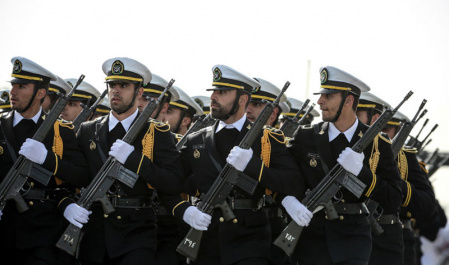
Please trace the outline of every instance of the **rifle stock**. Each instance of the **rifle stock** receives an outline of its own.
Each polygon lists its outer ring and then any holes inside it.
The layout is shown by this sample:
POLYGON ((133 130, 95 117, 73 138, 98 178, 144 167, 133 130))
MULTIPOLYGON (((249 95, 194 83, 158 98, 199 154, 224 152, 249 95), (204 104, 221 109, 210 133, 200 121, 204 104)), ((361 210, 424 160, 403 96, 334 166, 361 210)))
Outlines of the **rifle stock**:
MULTIPOLYGON (((355 176, 345 171, 341 165, 337 163, 323 178, 314 189, 309 192, 302 201, 302 204, 306 206, 312 213, 320 206, 326 205, 343 186, 357 197, 360 198, 366 186, 366 185, 355 176)), ((414 92, 410 91, 396 108, 392 110, 388 108, 384 111, 376 121, 352 147, 353 151, 360 153, 368 146, 402 105, 414 92)), ((291 221, 283 231, 276 239, 274 244, 280 248, 289 256, 294 252, 303 228, 294 221, 291 221)))
MULTIPOLYGON (((114 157, 110 156, 108 158, 87 188, 82 190, 81 195, 77 202, 78 205, 88 210, 95 201, 99 201, 102 205, 105 214, 109 214, 115 211, 115 210, 106 194, 115 181, 118 180, 131 188, 132 188, 137 180, 138 175, 127 169, 118 161, 114 157)), ((172 79, 167 85, 161 95, 156 100, 152 99, 135 121, 125 135, 122 140, 128 144, 132 144, 137 136, 148 121, 154 111, 159 105, 165 95, 173 84, 174 80, 172 79)), ((75 255, 81 238, 82 229, 77 228, 76 226, 70 223, 65 231, 56 244, 57 247, 63 250, 71 255, 75 255)))
MULTIPOLYGON (((210 215, 212 215, 215 208, 220 208, 224 214, 225 222, 235 218, 233 213, 226 200, 230 192, 233 190, 234 186, 238 186, 243 190, 249 194, 253 193, 258 183, 257 181, 235 169, 232 165, 226 163, 219 175, 210 188, 201 198, 201 200, 197 207, 201 211, 210 215)), ((278 105, 281 97, 284 93, 290 84, 291 83, 287 81, 281 92, 273 103, 267 103, 261 113, 242 140, 238 146, 243 149, 248 149, 252 146, 269 117, 273 111, 278 105)), ((196 261, 200 246, 203 231, 201 231, 191 228, 188 232, 177 248, 177 251, 191 260, 196 261)))
MULTIPOLYGON (((29 177, 31 177, 46 186, 48 183, 53 173, 34 163, 22 155, 20 155, 0 184, 0 210, 3 210, 8 200, 12 199, 15 201, 18 211, 21 212, 28 210, 28 207, 22 197, 19 193, 29 177)), ((72 89, 67 96, 65 96, 59 93, 60 97, 34 135, 32 139, 41 142, 45 139, 62 111, 78 85, 83 81, 85 75, 81 75, 76 84, 72 89)))

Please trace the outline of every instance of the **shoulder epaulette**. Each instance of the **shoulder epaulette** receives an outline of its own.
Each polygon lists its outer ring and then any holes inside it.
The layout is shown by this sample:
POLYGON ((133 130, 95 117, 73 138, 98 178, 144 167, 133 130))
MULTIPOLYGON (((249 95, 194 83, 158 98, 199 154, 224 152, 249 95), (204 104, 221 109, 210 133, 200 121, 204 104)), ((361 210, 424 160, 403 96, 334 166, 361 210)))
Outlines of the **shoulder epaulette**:
POLYGON ((74 128, 73 123, 70 121, 65 120, 60 118, 59 117, 56 121, 59 125, 60 126, 71 129, 73 130, 74 128))
POLYGON ((163 132, 168 131, 170 130, 170 126, 167 121, 166 123, 153 119, 150 119, 152 120, 148 120, 152 123, 154 123, 155 129, 158 129, 156 130, 163 132))
MULTIPOLYGON (((267 127, 264 127, 264 131, 266 131, 269 136, 279 142, 284 144, 285 142, 285 137, 282 131, 273 127, 269 126, 265 126, 267 127)), ((265 136, 265 132, 264 133, 265 136)))
POLYGON ((385 134, 381 132, 377 135, 379 135, 379 138, 390 144, 392 144, 391 140, 389 139, 388 135, 385 134))
POLYGON ((418 153, 418 152, 417 148, 409 146, 405 146, 401 149, 404 151, 410 153, 418 153))
POLYGON ((9 112, 2 112, 1 114, 0 112, 0 117, 6 116, 8 113, 9 112))
POLYGON ((181 138, 184 136, 180 134, 175 134, 175 137, 178 141, 182 139, 181 138))
POLYGON ((309 125, 303 125, 299 126, 302 128, 300 129, 312 129, 313 128, 312 124, 307 124, 309 125))

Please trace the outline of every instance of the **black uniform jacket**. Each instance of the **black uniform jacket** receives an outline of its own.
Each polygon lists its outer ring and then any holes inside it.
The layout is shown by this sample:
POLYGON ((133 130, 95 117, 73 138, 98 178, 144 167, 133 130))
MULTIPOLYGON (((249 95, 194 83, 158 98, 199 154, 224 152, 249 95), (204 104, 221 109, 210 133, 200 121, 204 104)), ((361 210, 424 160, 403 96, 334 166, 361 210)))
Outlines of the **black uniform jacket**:
MULTIPOLYGON (((324 212, 320 211, 314 215, 310 224, 303 232, 296 250, 301 252, 297 255, 320 263, 321 259, 328 260, 325 255, 330 255, 335 263, 354 258, 365 259, 370 256, 371 234, 369 223, 365 215, 346 216, 343 220, 337 220, 329 221, 324 218, 324 212), (321 253, 326 250, 330 254, 321 253), (356 250, 354 246, 361 247, 356 250)), ((368 196, 382 205, 385 214, 398 212, 402 198, 401 191, 401 181, 388 136, 380 134, 377 141, 380 154, 377 166, 373 174, 370 168, 370 157, 374 150, 371 142, 364 151, 364 166, 357 177, 367 185, 363 195, 359 199, 343 187, 338 195, 342 202, 348 203, 363 202, 368 196)), ((323 166, 323 161, 330 171, 337 162, 333 158, 330 146, 328 132, 328 123, 322 122, 311 126, 301 126, 289 143, 288 149, 293 156, 300 169, 301 175, 305 177, 306 188, 311 190, 326 176, 323 166)), ((349 145, 350 148, 361 138, 368 127, 358 120, 358 125, 349 145)))
MULTIPOLYGON (((268 257, 271 242, 268 217, 263 209, 255 210, 241 209, 233 211, 236 216, 237 222, 219 222, 219 218, 223 216, 219 209, 215 209, 208 231, 204 233, 199 253, 198 262, 202 259, 211 260, 220 255, 222 264, 229 264, 250 257, 268 257)), ((298 168, 289 154, 284 143, 284 135, 279 131, 273 129, 268 137, 271 147, 269 166, 265 166, 261 159, 261 146, 262 130, 252 146, 253 156, 243 172, 259 182, 255 193, 252 197, 235 187, 231 196, 256 201, 260 200, 267 187, 274 193, 279 192, 286 194, 304 193, 303 185, 298 168)), ((193 196, 207 192, 221 171, 214 164, 212 157, 222 168, 226 164, 217 151, 215 141, 215 132, 218 122, 213 126, 204 128, 187 136, 187 141, 181 152, 181 158, 184 170, 185 181, 192 191, 196 191, 193 196)), ((250 129, 251 124, 247 119, 234 144, 238 145, 250 129)), ((190 204, 186 202, 177 205, 172 212, 181 219, 184 212, 190 204)))
MULTIPOLYGON (((116 180, 109 192, 111 199, 120 195, 120 198, 151 198, 153 189, 157 190, 159 198, 163 200, 168 196, 179 196, 181 189, 180 183, 181 173, 181 168, 179 160, 179 154, 176 149, 173 138, 168 125, 149 120, 133 142, 134 149, 125 162, 124 167, 140 175, 132 189, 116 180), (147 133, 151 123, 155 123, 153 154, 153 162, 143 154, 143 148, 142 141, 147 133)), ((88 223, 83 227, 85 234, 80 247, 80 258, 100 262, 106 253, 111 258, 117 257, 137 248, 150 248, 156 251, 156 219, 154 209, 150 207, 137 209, 131 208, 115 207, 115 213, 105 216, 99 204, 94 203, 88 223)), ((78 140, 90 166, 91 178, 94 178, 104 163, 102 159, 101 151, 107 160, 109 151, 107 140, 109 114, 94 120, 82 123, 77 135, 78 140)))
POLYGON ((419 163, 416 156, 416 149, 404 147, 398 157, 398 164, 402 179, 402 189, 403 197, 401 211, 401 218, 411 218, 420 219, 424 221, 430 219, 436 209, 435 195, 430 182, 427 177, 427 174, 424 172, 419 163), (400 155, 405 155, 405 161, 403 156, 400 155))
MULTIPOLYGON (((43 200, 39 199, 25 199, 30 209, 22 213, 17 212, 14 200, 9 201, 3 211, 4 213, 0 222, 1 233, 6 233, 10 236, 0 236, 2 242, 9 246, 15 242, 18 248, 27 248, 46 245, 54 245, 61 235, 68 224, 61 213, 57 208, 60 200, 74 190, 74 187, 80 187, 88 184, 88 166, 85 158, 76 140, 75 134, 71 127, 58 125, 60 137, 62 138, 63 147, 62 158, 53 153, 52 149, 54 138, 54 130, 53 126, 43 142, 48 151, 47 155, 44 162, 41 166, 54 174, 51 178, 49 184, 45 186, 33 180, 32 175, 24 186, 25 192, 29 189, 28 196, 33 192, 41 191, 47 198, 43 200), (56 183, 55 177, 63 181, 59 186, 56 183)), ((12 111, 3 115, 0 119, 2 130, 0 140, 1 151, 0 158, 0 179, 4 178, 14 163, 13 158, 19 157, 18 152, 22 144, 17 142, 13 129, 13 124, 14 112, 12 111), (5 138, 13 149, 14 154, 12 155, 6 143, 5 138)), ((46 114, 43 111, 42 114, 33 130, 27 131, 27 137, 32 138, 35 133, 44 120, 46 114)))

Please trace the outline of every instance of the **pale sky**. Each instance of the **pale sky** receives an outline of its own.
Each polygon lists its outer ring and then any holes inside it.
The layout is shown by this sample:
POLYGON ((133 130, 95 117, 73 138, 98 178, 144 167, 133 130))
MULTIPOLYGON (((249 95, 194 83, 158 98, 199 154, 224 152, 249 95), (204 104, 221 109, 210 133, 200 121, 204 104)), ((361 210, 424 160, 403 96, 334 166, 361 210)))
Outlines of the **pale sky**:
MULTIPOLYGON (((0 88, 8 87, 12 68, 11 58, 15 56, 27 57, 63 78, 78 78, 82 73, 86 76, 85 81, 97 87, 101 92, 105 89, 103 73, 101 67, 104 61, 113 57, 130 57, 143 63, 153 72, 167 80, 176 79, 175 84, 192 96, 210 94, 204 90, 212 85, 212 67, 216 64, 225 64, 251 77, 260 77, 282 88, 286 81, 292 82, 285 95, 305 101, 308 97, 315 103, 318 97, 311 94, 319 88, 319 68, 328 65, 337 67, 359 78, 371 87, 371 92, 395 107, 410 89, 415 93, 401 108, 401 112, 412 118, 424 97, 427 101, 429 123, 420 136, 421 140, 437 122, 440 126, 431 136, 432 141, 426 150, 433 151, 438 147, 443 151, 449 151, 449 142, 445 137, 449 132, 449 125, 443 123, 449 110, 449 86, 446 81, 449 65, 449 0, 369 1, 356 0, 284 1, 229 0, 223 1, 199 0, 154 1, 80 0, 75 1, 27 0, 1 0, 0 5, 0 49, 0 88)), ((442 187, 449 187, 448 169, 440 169, 435 175, 437 195, 449 209, 449 197, 444 197, 442 187)), ((414 136, 422 125, 422 120, 412 132, 414 136)))

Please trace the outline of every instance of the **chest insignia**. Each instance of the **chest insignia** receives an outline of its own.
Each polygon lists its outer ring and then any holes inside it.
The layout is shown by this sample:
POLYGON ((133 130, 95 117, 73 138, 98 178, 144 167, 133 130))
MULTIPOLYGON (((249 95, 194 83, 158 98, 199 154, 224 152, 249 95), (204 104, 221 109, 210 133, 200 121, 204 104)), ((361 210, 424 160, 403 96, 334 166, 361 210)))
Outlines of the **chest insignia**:
POLYGON ((196 150, 195 148, 195 151, 193 153, 194 158, 198 159, 200 157, 200 153, 197 148, 196 150))
POLYGON ((90 150, 92 151, 96 149, 96 144, 94 140, 91 140, 90 146, 90 150))

